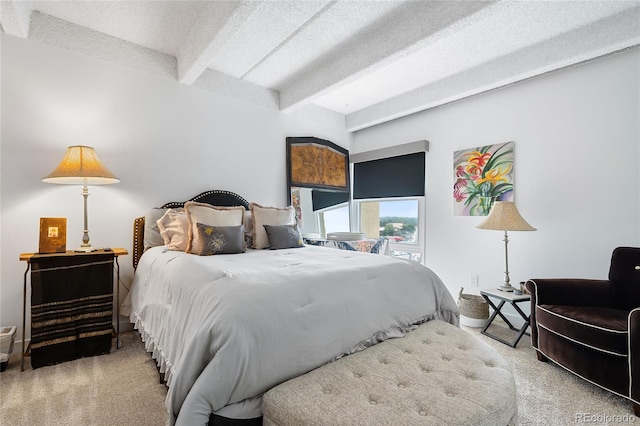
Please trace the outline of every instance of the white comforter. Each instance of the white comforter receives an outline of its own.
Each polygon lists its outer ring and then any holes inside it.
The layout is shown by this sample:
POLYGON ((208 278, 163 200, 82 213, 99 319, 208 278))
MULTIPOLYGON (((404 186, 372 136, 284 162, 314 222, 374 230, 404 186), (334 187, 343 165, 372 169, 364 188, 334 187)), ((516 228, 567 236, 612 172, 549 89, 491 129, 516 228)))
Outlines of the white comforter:
POLYGON ((163 252, 163 246, 150 249, 141 258, 125 305, 130 311, 130 317, 167 377, 169 388, 166 402, 171 425, 206 425, 212 412, 228 417, 247 418, 260 416, 261 395, 271 387, 346 354, 391 337, 399 337, 413 325, 432 319, 441 319, 457 325, 459 316, 456 303, 440 279, 429 269, 419 264, 391 257, 319 247, 306 246, 298 249, 276 250, 250 250, 246 253, 203 257, 174 251, 163 252))

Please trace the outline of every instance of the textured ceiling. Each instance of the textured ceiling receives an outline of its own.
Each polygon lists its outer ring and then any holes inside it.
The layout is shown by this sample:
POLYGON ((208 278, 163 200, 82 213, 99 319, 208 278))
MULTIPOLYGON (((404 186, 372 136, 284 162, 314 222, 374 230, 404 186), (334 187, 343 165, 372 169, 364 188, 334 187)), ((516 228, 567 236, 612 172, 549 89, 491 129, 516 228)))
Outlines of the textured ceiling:
POLYGON ((640 46, 640 1, 359 1, 25 1, 1 1, 0 22, 5 33, 45 43, 170 79, 287 112, 310 111, 318 117, 344 123, 346 129, 352 131, 626 49, 640 46))

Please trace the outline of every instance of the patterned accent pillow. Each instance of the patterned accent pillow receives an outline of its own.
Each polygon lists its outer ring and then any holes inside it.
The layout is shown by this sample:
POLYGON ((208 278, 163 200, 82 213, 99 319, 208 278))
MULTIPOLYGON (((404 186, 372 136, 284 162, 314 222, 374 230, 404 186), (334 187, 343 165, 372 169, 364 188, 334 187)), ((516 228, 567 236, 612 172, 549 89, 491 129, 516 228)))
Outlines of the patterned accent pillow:
POLYGON ((236 207, 232 207, 212 206, 206 203, 190 202, 185 202, 184 209, 187 215, 189 226, 189 230, 188 241, 186 251, 190 253, 197 254, 205 250, 203 241, 201 241, 195 225, 199 223, 217 227, 238 226, 243 225, 244 207, 240 206, 236 207))
POLYGON ((302 237, 297 225, 293 224, 294 225, 263 225, 268 236, 271 249, 275 249, 296 248, 304 246, 302 237))
POLYGON ((201 248, 197 251, 192 251, 193 254, 204 256, 219 254, 229 254, 244 253, 246 250, 244 243, 244 226, 214 226, 197 223, 196 226, 199 238, 202 243, 201 248))

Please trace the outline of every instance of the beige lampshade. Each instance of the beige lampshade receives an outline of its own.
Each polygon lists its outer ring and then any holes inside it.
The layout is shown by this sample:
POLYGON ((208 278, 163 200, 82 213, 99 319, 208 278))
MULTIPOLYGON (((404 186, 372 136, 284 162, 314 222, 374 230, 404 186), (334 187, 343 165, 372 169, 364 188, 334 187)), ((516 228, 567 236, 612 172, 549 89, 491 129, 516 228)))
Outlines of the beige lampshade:
POLYGON ((78 145, 68 147, 66 154, 54 171, 42 179, 42 182, 62 184, 80 184, 91 185, 112 184, 120 181, 105 167, 92 147, 78 145))
POLYGON ((516 231, 535 231, 536 229, 526 222, 520 214, 515 206, 514 202, 496 201, 485 221, 475 227, 478 229, 491 230, 516 231))

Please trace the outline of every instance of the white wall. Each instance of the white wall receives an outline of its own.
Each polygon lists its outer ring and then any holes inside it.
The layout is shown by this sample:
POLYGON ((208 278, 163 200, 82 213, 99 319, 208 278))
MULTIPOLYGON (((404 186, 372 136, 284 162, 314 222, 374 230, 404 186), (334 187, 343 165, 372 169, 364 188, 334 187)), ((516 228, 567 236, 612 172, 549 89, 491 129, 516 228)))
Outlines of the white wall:
POLYGON ((481 231, 474 228, 483 218, 453 216, 453 152, 462 149, 511 141, 515 141, 515 201, 523 217, 539 231, 535 232, 510 232, 509 265, 512 284, 534 277, 576 277, 607 278, 612 248, 625 245, 640 246, 640 49, 631 51, 544 76, 358 132, 354 136, 350 154, 425 139, 431 143, 427 154, 426 241, 426 262, 445 282, 455 296, 463 285, 466 291, 477 293, 481 287, 493 287, 502 282, 504 267, 504 245, 501 231, 481 231), (479 274, 479 288, 469 288, 470 274, 479 274))
MULTIPOLYGON (((181 201, 209 189, 225 189, 237 192, 248 200, 263 204, 284 206, 286 202, 286 136, 317 136, 348 148, 350 137, 343 128, 321 125, 311 120, 248 104, 197 88, 182 85, 48 46, 1 34, 1 103, 2 121, 0 155, 1 200, 0 269, 0 324, 21 326, 23 273, 27 264, 18 260, 20 253, 38 251, 39 217, 66 217, 68 221, 67 248, 71 249, 81 244, 83 213, 81 187, 45 184, 40 180, 59 163, 68 145, 82 144, 95 147, 103 162, 122 181, 114 185, 91 187, 88 201, 91 244, 95 246, 131 248, 133 219, 144 214, 147 209, 171 201, 181 201)), ((132 276, 131 257, 120 258, 123 286, 128 287, 132 276)))
MULTIPOLYGON (((282 205, 286 204, 285 136, 316 136, 349 148, 353 153, 424 139, 431 141, 427 157, 426 264, 439 274, 455 296, 462 285, 468 291, 469 274, 478 274, 480 288, 501 283, 504 262, 501 232, 474 230, 482 218, 452 216, 452 157, 455 150, 513 140, 515 144, 515 200, 522 214, 539 231, 510 233, 510 267, 512 283, 532 277, 571 276, 606 278, 611 250, 618 245, 640 246, 640 50, 629 51, 355 133, 352 140, 343 130, 221 96, 29 41, 1 34, 0 233, 0 325, 21 325, 22 279, 26 265, 18 260, 19 253, 37 251, 39 217, 68 217, 68 249, 80 243, 82 234, 82 200, 80 187, 43 184, 40 179, 56 167, 68 145, 83 144, 94 146, 105 164, 122 180, 116 185, 90 187, 89 228, 93 245, 131 248, 132 222, 148 208, 173 200, 182 200, 210 188, 229 189, 262 204, 282 205)), ((129 256, 121 259, 123 285, 128 287, 133 273, 129 256)))

